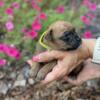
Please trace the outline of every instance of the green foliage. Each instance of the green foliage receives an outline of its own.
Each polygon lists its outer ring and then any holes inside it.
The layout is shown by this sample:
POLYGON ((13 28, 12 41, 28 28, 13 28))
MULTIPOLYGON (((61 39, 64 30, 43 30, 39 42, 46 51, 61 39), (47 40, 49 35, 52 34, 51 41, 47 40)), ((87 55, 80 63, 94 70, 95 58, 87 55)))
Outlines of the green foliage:
MULTIPOLYGON (((40 32, 38 34, 38 38, 34 39, 28 38, 29 39, 24 39, 23 37, 23 33, 21 31, 22 28, 25 27, 29 28, 30 30, 33 21, 34 21, 35 16, 39 13, 38 12, 30 6, 31 5, 27 3, 22 0, 15 0, 20 3, 21 7, 19 10, 14 9, 14 14, 13 23, 14 21, 15 29, 11 32, 6 32, 6 36, 5 37, 1 42, 9 44, 13 44, 22 52, 22 56, 21 61, 23 61, 29 59, 34 53, 36 42, 37 42, 39 37, 47 28, 50 24, 58 20, 63 20, 68 21, 74 24, 76 28, 79 28, 83 26, 83 24, 80 19, 80 15, 81 16, 88 11, 87 10, 87 9, 83 7, 81 7, 78 9, 74 11, 74 10, 68 8, 68 6, 69 0, 52 0, 54 1, 48 0, 44 0, 43 2, 39 3, 40 6, 47 15, 47 20, 43 20, 42 23, 42 28, 40 32), (55 9, 56 9, 58 5, 65 6, 65 12, 61 14, 62 13, 57 13, 55 9), (30 55, 26 55, 26 52, 30 53, 28 54, 30 55)), ((4 7, 2 8, 0 8, 0 14, 2 14, 2 19, 0 19, 0 23, 1 22, 5 24, 8 21, 9 17, 6 13, 4 13, 6 8, 11 6, 11 3, 15 1, 13 0, 7 0, 7 1, 4 7)), ((0 58, 2 58, 2 57, 7 59, 7 60, 11 62, 15 61, 15 59, 12 59, 8 57, 3 54, 0 54, 0 58)))

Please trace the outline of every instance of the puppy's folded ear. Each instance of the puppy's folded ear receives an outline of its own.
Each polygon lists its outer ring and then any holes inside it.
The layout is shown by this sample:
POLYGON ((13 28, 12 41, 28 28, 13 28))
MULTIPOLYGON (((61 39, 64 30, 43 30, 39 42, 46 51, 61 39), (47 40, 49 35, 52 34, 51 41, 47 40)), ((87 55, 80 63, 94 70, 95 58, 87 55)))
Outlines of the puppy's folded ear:
POLYGON ((54 40, 53 37, 53 30, 49 30, 45 37, 44 38, 49 41, 53 41, 54 40))

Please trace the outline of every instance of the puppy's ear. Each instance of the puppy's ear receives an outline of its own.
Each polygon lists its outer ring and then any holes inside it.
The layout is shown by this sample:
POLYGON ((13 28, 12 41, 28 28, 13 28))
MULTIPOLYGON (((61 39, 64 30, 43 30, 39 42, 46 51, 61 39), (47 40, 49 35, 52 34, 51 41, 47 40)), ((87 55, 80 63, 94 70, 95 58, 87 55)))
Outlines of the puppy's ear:
POLYGON ((45 37, 46 40, 53 41, 54 40, 53 35, 53 30, 51 30, 53 29, 49 30, 45 37))

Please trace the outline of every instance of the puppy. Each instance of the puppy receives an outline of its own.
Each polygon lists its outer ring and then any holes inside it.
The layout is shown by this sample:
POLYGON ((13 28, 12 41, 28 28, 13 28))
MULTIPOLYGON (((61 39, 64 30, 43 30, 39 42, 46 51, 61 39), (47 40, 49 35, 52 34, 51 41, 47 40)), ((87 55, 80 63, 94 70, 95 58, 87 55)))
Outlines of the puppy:
MULTIPOLYGON (((55 23, 51 24, 47 30, 46 29, 46 34, 44 36, 42 41, 44 41, 42 42, 46 44, 53 50, 58 50, 65 51, 74 50, 76 49, 81 45, 82 41, 80 37, 76 31, 75 32, 75 28, 71 23, 63 21, 56 21, 55 23)), ((53 60, 55 61, 51 61, 43 65, 42 66, 41 68, 40 65, 36 64, 33 64, 33 68, 32 66, 33 69, 32 74, 36 81, 40 81, 40 80, 44 79, 48 72, 50 72, 54 66, 55 66, 57 61, 53 60), (39 66, 36 66, 37 65, 39 66)), ((82 67, 79 67, 77 70, 72 72, 71 75, 74 74, 72 75, 78 74, 78 73, 82 67)), ((36 53, 38 49, 38 51, 39 53, 39 49, 37 48, 36 48, 36 53)), ((41 46, 36 46, 39 47, 41 46)), ((41 48, 40 50, 41 53, 41 48)), ((35 61, 34 63, 36 63, 35 61)))
POLYGON ((63 21, 58 21, 50 25, 46 32, 46 33, 43 39, 43 42, 53 49, 64 51, 63 50, 65 51, 66 49, 66 51, 78 49, 77 48, 81 45, 82 41, 80 37, 76 31, 75 32, 75 28, 74 25, 73 27, 71 23, 63 21))

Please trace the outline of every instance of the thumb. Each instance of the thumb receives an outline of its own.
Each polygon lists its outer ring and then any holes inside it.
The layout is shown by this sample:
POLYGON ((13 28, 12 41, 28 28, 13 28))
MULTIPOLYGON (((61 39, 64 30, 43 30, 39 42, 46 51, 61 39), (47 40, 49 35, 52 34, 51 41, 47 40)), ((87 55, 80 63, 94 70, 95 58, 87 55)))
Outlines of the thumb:
POLYGON ((53 51, 47 51, 39 54, 35 56, 33 56, 32 60, 38 62, 47 62, 55 59, 59 59, 63 57, 64 55, 65 54, 61 51, 51 50, 53 51))

